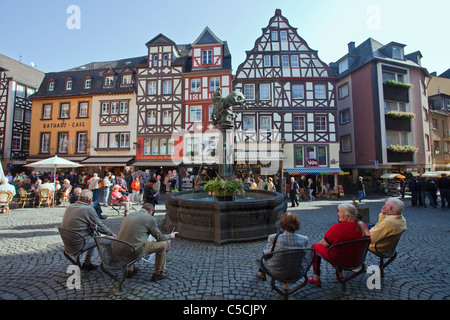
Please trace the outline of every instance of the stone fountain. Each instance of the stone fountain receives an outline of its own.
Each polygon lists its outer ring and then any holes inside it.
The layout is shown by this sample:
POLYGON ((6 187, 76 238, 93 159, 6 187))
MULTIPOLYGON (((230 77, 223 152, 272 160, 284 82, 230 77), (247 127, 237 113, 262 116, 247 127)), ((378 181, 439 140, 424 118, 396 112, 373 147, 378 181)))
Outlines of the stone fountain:
MULTIPOLYGON (((209 195, 201 190, 170 193, 166 199, 166 230, 175 229, 180 237, 193 240, 210 241, 220 245, 230 242, 246 241, 262 239, 277 231, 277 222, 279 218, 287 209, 287 197, 283 194, 275 192, 262 190, 249 190, 242 196, 234 196, 232 201, 217 201, 216 197, 209 195)), ((224 98, 220 95, 220 87, 214 94, 212 100, 214 105, 213 112, 213 123, 220 132, 219 146, 219 177, 233 179, 234 151, 234 120, 236 115, 232 110, 232 106, 239 105, 245 107, 245 97, 239 92, 234 91, 224 98)))

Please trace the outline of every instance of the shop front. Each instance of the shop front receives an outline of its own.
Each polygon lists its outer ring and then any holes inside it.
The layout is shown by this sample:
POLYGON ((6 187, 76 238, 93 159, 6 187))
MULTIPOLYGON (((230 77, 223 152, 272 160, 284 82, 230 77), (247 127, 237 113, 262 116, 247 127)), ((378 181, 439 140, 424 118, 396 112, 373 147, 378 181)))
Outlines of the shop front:
POLYGON ((287 179, 287 183, 289 183, 291 177, 295 177, 297 181, 297 177, 301 176, 305 176, 306 182, 310 177, 316 185, 316 195, 320 197, 343 197, 344 193, 341 182, 341 176, 349 173, 344 172, 339 168, 289 168, 285 170, 288 176, 287 179))

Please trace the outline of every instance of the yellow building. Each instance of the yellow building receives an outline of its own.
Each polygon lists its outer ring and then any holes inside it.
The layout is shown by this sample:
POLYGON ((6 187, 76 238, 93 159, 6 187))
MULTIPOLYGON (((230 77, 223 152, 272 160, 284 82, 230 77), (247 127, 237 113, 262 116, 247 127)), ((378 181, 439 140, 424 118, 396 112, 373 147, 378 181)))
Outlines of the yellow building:
POLYGON ((88 156, 88 139, 90 135, 91 125, 90 115, 92 107, 92 96, 77 96, 75 97, 56 97, 51 99, 47 98, 33 98, 31 135, 30 152, 30 160, 32 161, 57 155, 73 161, 80 161, 88 156))

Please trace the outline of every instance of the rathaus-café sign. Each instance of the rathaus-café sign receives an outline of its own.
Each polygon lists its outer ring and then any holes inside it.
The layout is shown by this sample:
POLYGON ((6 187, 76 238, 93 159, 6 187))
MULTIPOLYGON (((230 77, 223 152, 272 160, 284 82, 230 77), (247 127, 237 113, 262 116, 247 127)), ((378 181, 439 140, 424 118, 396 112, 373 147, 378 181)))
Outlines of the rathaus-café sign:
POLYGON ((79 127, 85 127, 85 122, 77 122, 69 123, 63 122, 61 123, 43 123, 43 128, 46 129, 52 128, 56 128, 79 127))

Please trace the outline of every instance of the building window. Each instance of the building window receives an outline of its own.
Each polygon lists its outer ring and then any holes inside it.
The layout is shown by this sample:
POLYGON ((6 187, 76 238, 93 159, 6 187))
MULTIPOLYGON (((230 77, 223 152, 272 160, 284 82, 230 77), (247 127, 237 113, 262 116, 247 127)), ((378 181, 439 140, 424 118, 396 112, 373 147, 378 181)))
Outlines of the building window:
POLYGON ((345 84, 341 86, 338 89, 339 100, 340 99, 342 99, 348 96, 349 95, 349 91, 348 84, 345 84))
POLYGON ((315 131, 326 131, 327 129, 327 123, 326 119, 327 119, 325 115, 316 115, 315 118, 315 131))
POLYGON ((214 106, 212 105, 211 104, 208 108, 208 117, 209 121, 212 121, 213 120, 212 117, 214 109, 214 106))
POLYGON ((106 76, 104 81, 104 85, 105 87, 109 87, 113 86, 114 78, 114 76, 106 76))
POLYGON ((78 113, 78 117, 83 118, 89 117, 88 116, 88 102, 80 102, 79 105, 78 113))
POLYGON ((167 153, 167 139, 160 139, 159 154, 162 155, 166 155, 167 153))
POLYGON ((218 77, 212 77, 214 78, 210 78, 210 86, 209 91, 211 92, 215 92, 216 90, 216 89, 220 87, 220 78, 218 77))
POLYGON ((119 148, 129 148, 129 144, 130 140, 129 133, 120 133, 120 141, 119 148))
POLYGON ((28 135, 24 136, 23 135, 22 144, 22 151, 27 152, 29 152, 30 142, 30 136, 28 135))
POLYGON ((172 81, 168 80, 170 81, 163 81, 163 94, 167 95, 172 94, 172 81))
POLYGON ((66 90, 71 90, 72 88, 72 81, 73 80, 69 79, 67 80, 66 81, 66 90))
POLYGON ((395 81, 403 83, 405 82, 405 79, 404 74, 391 72, 385 71, 383 71, 382 74, 383 82, 390 81, 395 81))
POLYGON ((60 118, 64 119, 68 119, 70 115, 70 104, 68 103, 62 103, 60 106, 60 118))
POLYGON ((202 107, 200 106, 191 106, 190 109, 190 121, 193 122, 201 122, 202 120, 202 107))
POLYGON ((23 122, 24 118, 24 110, 20 108, 17 108, 17 106, 14 110, 14 121, 19 122, 23 122))
POLYGON ((260 131, 270 131, 272 129, 271 122, 271 117, 269 116, 261 116, 260 119, 260 131))
POLYGON ((291 58, 291 66, 294 67, 299 67, 299 57, 296 55, 292 55, 291 58))
POLYGON ((270 84, 260 84, 259 87, 260 91, 259 96, 260 94, 260 100, 270 100, 270 84))
POLYGON ((98 144, 97 144, 99 149, 103 149, 108 148, 108 133, 99 133, 98 138, 98 144))
POLYGON ((169 110, 164 110, 163 113, 163 119, 162 124, 165 125, 170 125, 172 122, 172 112, 169 110))
POLYGON ((306 130, 305 123, 305 116, 299 116, 295 115, 293 118, 293 128, 294 132, 304 131, 306 130))
POLYGON ((191 93, 197 93, 201 92, 201 80, 199 79, 191 79, 191 93))
POLYGON ((42 119, 51 119, 52 117, 52 105, 50 104, 44 104, 43 107, 42 115, 42 119))
POLYGON ((54 91, 54 87, 55 83, 54 81, 50 81, 48 84, 48 91, 54 91))
POLYGON ((318 165, 321 166, 327 166, 328 161, 327 160, 327 147, 325 146, 317 146, 317 155, 318 165))
POLYGON ((126 102, 120 102, 119 105, 119 113, 122 114, 128 114, 128 103, 126 102))
POLYGON ((346 57, 346 59, 340 62, 339 65, 339 73, 341 73, 347 70, 348 68, 348 60, 346 57))
POLYGON ((295 99, 304 99, 304 89, 303 85, 298 85, 292 85, 292 98, 295 99))
POLYGON ((280 31, 280 41, 287 41, 287 31, 280 31))
POLYGON ((157 114, 156 110, 151 110, 147 112, 147 125, 156 125, 157 114))
POLYGON ((49 149, 50 143, 50 133, 41 133, 40 151, 40 153, 49 153, 50 151, 50 147, 49 149))
POLYGON ((87 133, 85 132, 78 132, 77 135, 77 153, 86 153, 87 146, 87 133))
POLYGON ((14 133, 12 138, 11 145, 12 151, 20 151, 22 147, 21 145, 22 141, 22 134, 18 133, 14 133))
POLYGON ((253 116, 243 116, 243 130, 246 131, 250 131, 254 132, 255 130, 255 117, 253 116))
POLYGON ((128 75, 123 75, 122 78, 122 85, 131 85, 132 81, 132 75, 130 74, 126 74, 128 75))
POLYGON ((168 56, 166 53, 163 57, 163 66, 168 66, 168 56))
POLYGON ((384 101, 384 105, 385 113, 392 111, 408 112, 409 108, 408 108, 407 104, 401 102, 389 101, 384 101))
POLYGON ((91 79, 89 78, 87 79, 85 79, 85 89, 90 89, 91 87, 91 79))
POLYGON ((345 124, 350 122, 350 111, 349 109, 345 109, 340 112, 340 124, 345 124))
POLYGON ((304 165, 304 147, 302 146, 295 145, 294 148, 294 165, 297 167, 303 167, 304 165))
POLYGON ((269 55, 265 55, 263 58, 263 61, 264 67, 270 67, 271 65, 271 57, 269 55))
POLYGON ((110 105, 110 113, 113 114, 118 114, 119 108, 119 102, 111 102, 110 105))
POLYGON ((24 122, 30 124, 31 122, 31 118, 32 114, 31 110, 25 110, 25 117, 24 122))
POLYGON ((153 67, 158 67, 158 55, 155 54, 153 57, 153 67))
POLYGON ((323 84, 315 84, 314 87, 314 95, 316 99, 326 99, 326 86, 323 84))
POLYGON ((18 84, 17 83, 16 88, 15 96, 18 97, 24 98, 25 96, 25 86, 18 84))
POLYGON ((341 152, 351 152, 351 137, 350 135, 346 135, 341 137, 341 152))
POLYGON ((68 151, 68 146, 69 142, 68 137, 68 132, 58 133, 58 153, 67 153, 68 151))
POLYGON ((282 58, 282 67, 289 67, 289 56, 285 55, 283 55, 282 58))
POLYGON ((157 93, 157 82, 155 81, 148 81, 147 84, 147 95, 156 95, 157 93))
POLYGON ((246 100, 254 100, 255 98, 255 85, 253 84, 244 84, 244 95, 246 100))
POLYGON ((271 30, 271 40, 274 41, 278 41, 278 32, 273 30, 272 32, 271 30))
POLYGON ((202 53, 202 64, 205 65, 212 64, 212 50, 203 50, 202 53))
POLYGON ((273 66, 275 67, 279 67, 280 65, 280 59, 279 55, 275 55, 272 57, 273 61, 273 66))

